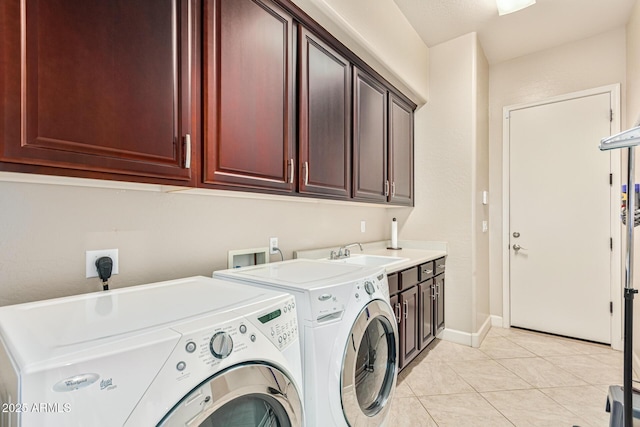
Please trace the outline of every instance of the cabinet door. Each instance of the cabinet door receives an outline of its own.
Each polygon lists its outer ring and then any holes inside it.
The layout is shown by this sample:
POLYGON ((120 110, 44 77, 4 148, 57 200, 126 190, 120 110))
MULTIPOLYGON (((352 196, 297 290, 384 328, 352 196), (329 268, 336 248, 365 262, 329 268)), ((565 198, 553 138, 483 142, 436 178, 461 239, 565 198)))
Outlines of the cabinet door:
POLYGON ((389 97, 389 175, 391 190, 390 189, 389 201, 394 204, 413 206, 413 201, 414 158, 413 153, 413 110, 411 106, 394 94, 390 92, 389 97))
POLYGON ((198 39, 195 35, 199 18, 199 2, 194 0, 118 0, 110 1, 88 0, 4 0, 0 6, 0 97, 0 160, 4 162, 2 169, 19 171, 135 180, 186 183, 192 180, 189 157, 197 151, 185 141, 197 141, 195 130, 198 98, 191 83, 197 76, 198 39))
POLYGON ((387 154, 387 92, 384 86, 366 73, 354 67, 354 191, 354 199, 382 202, 386 202, 390 189, 387 172, 388 165, 387 154))
POLYGON ((413 287, 400 293, 400 302, 402 309, 402 321, 404 325, 400 336, 401 340, 400 366, 404 368, 412 359, 416 357, 419 352, 419 329, 418 318, 419 296, 418 286, 413 287))
POLYGON ((293 145, 294 111, 293 39, 294 35, 293 18, 270 0, 206 0, 204 27, 204 63, 203 84, 205 128, 204 133, 204 183, 234 188, 288 192, 293 191, 295 170, 293 145))
POLYGON ((432 279, 427 281, 419 284, 420 301, 419 314, 419 338, 420 336, 419 348, 424 349, 435 337, 435 331, 433 318, 434 308, 435 290, 432 279))
POLYGON ((349 198, 351 194, 351 71, 350 62, 303 27, 299 34, 300 98, 299 109, 299 192, 306 194, 330 195, 334 198, 349 198))
POLYGON ((435 294, 436 296, 435 313, 434 319, 435 323, 435 334, 437 334, 443 330, 445 325, 445 280, 444 275, 440 275, 435 278, 435 294))

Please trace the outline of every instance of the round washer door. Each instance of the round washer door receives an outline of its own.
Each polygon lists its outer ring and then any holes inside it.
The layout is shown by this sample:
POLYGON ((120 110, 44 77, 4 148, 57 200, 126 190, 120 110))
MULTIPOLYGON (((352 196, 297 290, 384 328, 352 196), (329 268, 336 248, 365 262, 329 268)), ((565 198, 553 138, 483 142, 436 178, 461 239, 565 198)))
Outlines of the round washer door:
POLYGON ((207 380, 184 397, 161 421, 158 426, 168 426, 237 427, 298 427, 303 425, 302 403, 298 391, 287 375, 270 365, 256 363, 235 366, 217 374, 207 380))
POLYGON ((397 374, 398 336, 395 317, 387 303, 381 300, 373 300, 363 308, 357 317, 349 335, 342 366, 341 393, 342 406, 345 417, 350 426, 361 425, 380 425, 386 417, 390 408, 390 400, 394 391, 397 374))

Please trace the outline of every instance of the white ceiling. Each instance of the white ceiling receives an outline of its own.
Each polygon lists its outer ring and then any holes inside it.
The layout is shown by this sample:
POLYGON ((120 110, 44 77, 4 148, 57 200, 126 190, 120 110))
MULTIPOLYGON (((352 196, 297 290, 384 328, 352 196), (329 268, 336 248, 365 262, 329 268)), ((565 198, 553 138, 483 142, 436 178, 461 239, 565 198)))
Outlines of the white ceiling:
POLYGON ((476 31, 488 61, 492 64, 585 38, 625 25, 636 0, 537 0, 536 4, 523 10, 508 15, 498 16, 495 0, 394 0, 408 20, 426 44, 430 47, 468 33, 476 31))

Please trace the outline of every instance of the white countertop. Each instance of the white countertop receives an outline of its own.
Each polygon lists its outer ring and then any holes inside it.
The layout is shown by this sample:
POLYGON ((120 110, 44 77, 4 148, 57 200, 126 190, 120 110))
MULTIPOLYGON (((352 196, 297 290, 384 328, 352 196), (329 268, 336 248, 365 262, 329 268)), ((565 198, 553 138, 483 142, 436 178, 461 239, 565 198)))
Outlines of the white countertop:
MULTIPOLYGON (((383 241, 367 243, 362 243, 363 250, 362 253, 367 255, 390 256, 409 258, 401 263, 395 263, 386 267, 387 274, 395 272, 442 257, 447 255, 447 242, 425 241, 399 240, 398 245, 403 249, 399 250, 386 249, 390 245, 390 241, 383 241)), ((331 250, 337 250, 338 247, 324 248, 298 251, 294 251, 294 258, 305 258, 318 259, 329 258, 331 250)), ((359 247, 355 247, 351 248, 353 254, 360 253, 359 247)))

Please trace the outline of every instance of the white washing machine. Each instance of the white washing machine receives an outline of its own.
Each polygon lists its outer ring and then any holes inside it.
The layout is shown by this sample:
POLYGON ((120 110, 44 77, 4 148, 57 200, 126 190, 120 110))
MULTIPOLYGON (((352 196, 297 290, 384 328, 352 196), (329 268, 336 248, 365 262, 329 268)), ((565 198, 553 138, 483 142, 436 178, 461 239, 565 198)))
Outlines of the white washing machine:
POLYGON ((298 259, 276 263, 214 272, 214 276, 249 283, 259 287, 289 292, 296 297, 300 326, 300 336, 303 353, 303 375, 306 421, 308 426, 383 426, 388 415, 397 377, 398 333, 394 313, 390 305, 387 279, 384 269, 323 261, 298 259))
POLYGON ((205 277, 194 277, 147 285, 0 308, 0 425, 5 426, 207 426, 302 426, 304 421, 302 394, 300 349, 297 334, 298 325, 293 295, 205 277))

